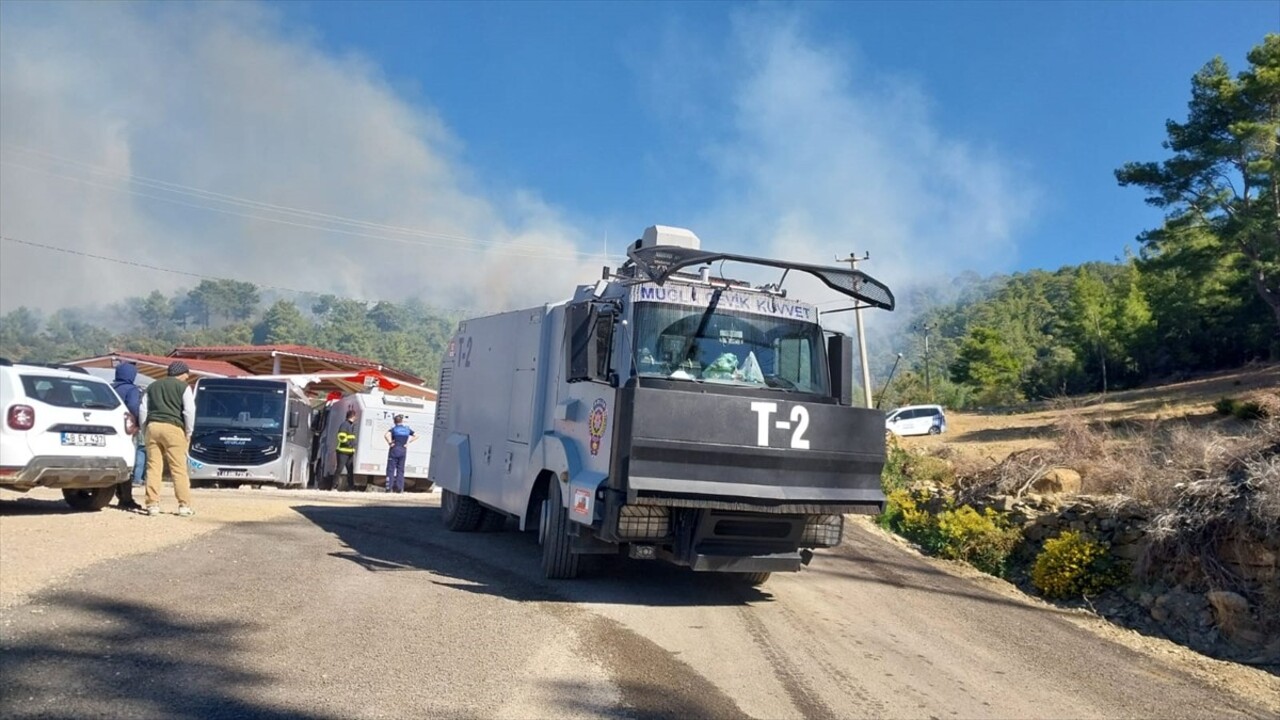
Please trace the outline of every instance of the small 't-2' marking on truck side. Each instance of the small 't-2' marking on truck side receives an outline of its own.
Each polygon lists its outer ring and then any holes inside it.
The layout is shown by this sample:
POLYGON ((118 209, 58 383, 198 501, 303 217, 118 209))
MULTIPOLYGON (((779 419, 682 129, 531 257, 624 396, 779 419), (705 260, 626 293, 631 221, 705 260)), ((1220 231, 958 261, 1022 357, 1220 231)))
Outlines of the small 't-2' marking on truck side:
MULTIPOLYGON (((778 420, 772 424, 779 430, 791 430, 794 424, 795 429, 791 436, 790 445, 791 449, 810 449, 809 440, 804 437, 809 425, 809 413, 803 405, 794 405, 789 415, 790 420, 778 420)), ((778 404, 774 402, 755 401, 751 403, 751 409, 758 415, 758 425, 757 444, 761 447, 770 447, 770 418, 778 413, 778 404)))

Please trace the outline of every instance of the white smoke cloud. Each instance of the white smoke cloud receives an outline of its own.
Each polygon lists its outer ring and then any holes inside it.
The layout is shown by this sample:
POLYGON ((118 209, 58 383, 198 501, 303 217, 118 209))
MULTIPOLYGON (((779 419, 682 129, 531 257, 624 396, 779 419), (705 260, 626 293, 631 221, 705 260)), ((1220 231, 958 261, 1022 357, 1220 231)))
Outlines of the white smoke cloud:
MULTIPOLYGON (((557 298, 595 273, 601 259, 577 252, 583 236, 563 214, 524 189, 508 197, 487 197, 476 189, 459 157, 459 142, 429 109, 400 99, 367 61, 324 53, 308 38, 289 33, 271 9, 243 3, 161 5, 47 4, 29 6, 6 4, 0 30, 0 229, 9 237, 191 272, 355 297, 396 299, 416 295, 441 306, 496 308, 557 298), (354 224, 283 211, 269 206, 308 210, 373 224, 354 224), (191 193, 193 187, 270 205, 254 205, 191 193), (159 178, 182 187, 156 186, 141 178, 159 178)), ((196 280, 4 242, 0 246, 0 310, 104 303, 158 287, 175 289, 196 280)))
MULTIPOLYGON (((9 2, 0 23, 0 227, 6 236, 155 265, 285 287, 374 299, 416 296, 443 307, 503 308, 560 298, 599 272, 601 239, 582 230, 602 226, 590 208, 554 208, 529 187, 504 194, 484 191, 465 165, 462 142, 423 102, 398 96, 373 65, 355 56, 336 56, 290 29, 271 8, 246 3, 129 5, 9 2), (296 208, 365 222, 353 223, 279 209, 296 208), (192 193, 191 187, 251 200, 256 204, 192 193), (158 186, 142 179, 155 177, 181 186, 158 186)), ((675 26, 656 51, 630 63, 655 100, 647 107, 683 132, 635 162, 658 175, 664 152, 699 159, 682 170, 708 202, 690 224, 707 246, 828 264, 853 249, 873 254, 864 269, 897 289, 964 268, 991 270, 1009 267, 1034 205, 1034 193, 998 153, 945 135, 923 92, 911 82, 872 73, 847 47, 822 44, 806 29, 804 11, 755 9, 739 13, 728 45, 718 49, 675 26)), ((195 280, 0 241, 0 313, 23 304, 45 308, 106 303, 158 287, 173 290, 195 280)), ((616 227, 613 236, 637 237, 640 227, 616 227)))
MULTIPOLYGON (((738 15, 727 61, 718 70, 723 87, 708 89, 702 101, 707 112, 722 111, 733 120, 730 132, 707 150, 718 195, 699 225, 716 234, 773 256, 824 264, 855 251, 872 255, 861 268, 899 290, 971 269, 987 271, 1007 269, 1016 261, 1018 235, 1032 219, 1037 193, 1009 161, 992 150, 944 134, 924 92, 910 79, 870 71, 852 49, 814 41, 803 14, 754 9, 738 15)), ((674 103, 687 114, 690 103, 674 103)))

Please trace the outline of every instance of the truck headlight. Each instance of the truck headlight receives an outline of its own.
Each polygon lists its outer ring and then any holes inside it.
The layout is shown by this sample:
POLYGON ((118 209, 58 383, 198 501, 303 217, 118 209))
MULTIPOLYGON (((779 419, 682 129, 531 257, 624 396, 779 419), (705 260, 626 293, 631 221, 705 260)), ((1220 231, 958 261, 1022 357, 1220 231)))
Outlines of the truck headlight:
POLYGON ((618 524, 618 536, 637 539, 648 538, 662 538, 668 535, 670 527, 670 517, 668 508, 642 505, 625 505, 620 508, 618 524))
POLYGON ((809 547, 832 547, 837 545, 841 542, 843 523, 843 516, 838 514, 830 515, 811 515, 807 517, 800 544, 809 547))

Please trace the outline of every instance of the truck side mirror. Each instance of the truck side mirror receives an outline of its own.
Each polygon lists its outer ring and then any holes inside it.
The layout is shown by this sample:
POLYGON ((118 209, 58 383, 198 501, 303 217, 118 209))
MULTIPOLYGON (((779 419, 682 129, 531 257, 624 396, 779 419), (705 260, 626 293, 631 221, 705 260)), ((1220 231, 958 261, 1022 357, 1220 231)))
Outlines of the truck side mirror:
POLYGON ((566 381, 570 383, 586 381, 614 384, 617 376, 612 370, 612 347, 617 307, 611 303, 585 301, 567 305, 565 313, 565 345, 566 381))
POLYGON ((289 415, 288 426, 290 430, 295 430, 300 424, 300 418, 298 410, 292 410, 289 415))
POLYGON ((845 335, 837 334, 828 338, 827 357, 832 396, 842 405, 850 405, 852 396, 852 379, 853 367, 852 363, 853 347, 852 338, 845 335))

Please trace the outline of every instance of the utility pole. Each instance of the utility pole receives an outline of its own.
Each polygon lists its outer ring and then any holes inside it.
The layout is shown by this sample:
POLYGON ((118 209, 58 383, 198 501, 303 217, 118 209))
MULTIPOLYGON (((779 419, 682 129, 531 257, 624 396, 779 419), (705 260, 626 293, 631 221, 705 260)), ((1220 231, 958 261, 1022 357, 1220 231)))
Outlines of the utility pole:
MULTIPOLYGON (((859 349, 862 379, 862 384, 864 391, 865 407, 874 409, 865 338, 862 319, 862 304, 857 304, 854 311, 855 315, 856 330, 859 349)), ((861 258, 857 257, 855 253, 850 253, 849 257, 838 261, 849 263, 852 270, 857 270, 857 263, 869 260, 869 252, 865 252, 861 258)))
POLYGON ((926 391, 929 401, 933 400, 931 388, 931 378, 929 352, 929 334, 933 326, 926 322, 922 326, 924 333, 924 364, 926 387, 926 391))

